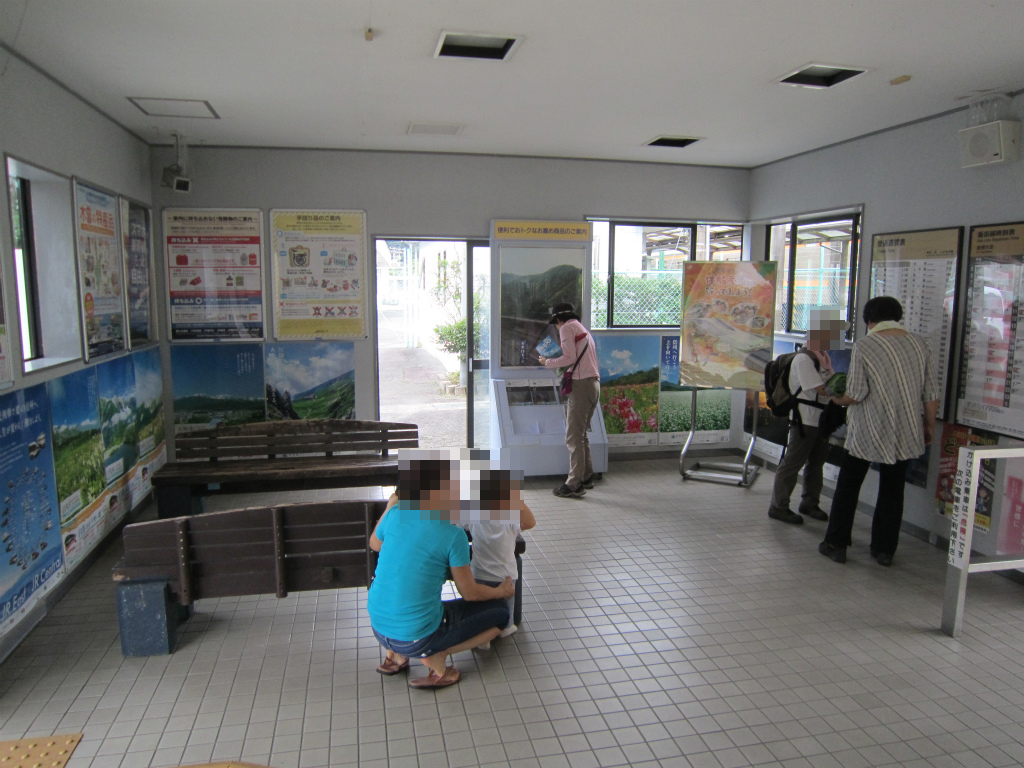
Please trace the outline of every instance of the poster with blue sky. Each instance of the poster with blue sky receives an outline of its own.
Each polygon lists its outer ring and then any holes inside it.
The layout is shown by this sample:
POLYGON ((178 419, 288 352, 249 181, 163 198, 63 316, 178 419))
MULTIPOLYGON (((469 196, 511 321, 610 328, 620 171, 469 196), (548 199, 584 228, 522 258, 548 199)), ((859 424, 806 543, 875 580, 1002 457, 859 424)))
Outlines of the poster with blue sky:
POLYGON ((659 382, 660 378, 659 356, 660 352, 659 337, 629 334, 601 334, 595 336, 601 381, 601 408, 610 445, 652 445, 657 443, 659 382))
MULTIPOLYGON (((693 409, 692 388, 679 385, 679 352, 680 336, 661 336, 659 404, 659 429, 658 444, 679 445, 685 443, 691 428, 691 413, 693 409)), ((696 429, 692 444, 706 444, 723 443, 730 441, 731 411, 731 391, 720 389, 702 389, 698 390, 696 409, 696 429)))
POLYGON ((78 510, 86 506, 103 492, 106 485, 103 460, 104 456, 99 407, 97 367, 90 367, 47 382, 51 412, 55 473, 61 522, 69 521, 78 510))
POLYGON ((0 476, 4 481, 2 506, 0 510, 0 631, 33 602, 33 596, 53 577, 60 572, 63 563, 56 489, 53 477, 53 448, 47 437, 50 431, 50 415, 45 385, 38 385, 0 397, 0 476))
POLYGON ((253 344, 214 344, 204 345, 172 346, 171 351, 175 432, 179 434, 221 424, 240 424, 265 420, 265 400, 262 345, 253 344))
POLYGON ((136 400, 136 427, 138 451, 140 457, 145 457, 165 440, 165 429, 162 399, 163 390, 162 377, 162 367, 159 350, 156 347, 133 354, 136 400))
POLYGON ((266 385, 266 412, 268 420, 325 418, 330 419, 355 419, 354 362, 354 344, 350 342, 290 342, 286 343, 268 343, 265 348, 264 372, 266 385))
POLYGON ((131 356, 123 356, 97 365, 100 419, 104 451, 103 459, 106 485, 110 484, 132 469, 138 458, 136 419, 135 369, 131 356))

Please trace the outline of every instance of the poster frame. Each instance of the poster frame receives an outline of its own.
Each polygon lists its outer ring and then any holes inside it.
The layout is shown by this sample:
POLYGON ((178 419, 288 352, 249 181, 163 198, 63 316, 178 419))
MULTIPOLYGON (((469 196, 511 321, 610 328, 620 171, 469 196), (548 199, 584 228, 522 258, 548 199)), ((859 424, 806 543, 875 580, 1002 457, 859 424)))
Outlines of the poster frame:
POLYGON ((120 221, 119 194, 101 185, 94 184, 78 176, 70 177, 72 191, 72 221, 74 237, 75 268, 79 310, 80 332, 82 340, 82 360, 86 363, 92 362, 129 351, 126 287, 120 221), (120 301, 122 317, 122 326, 121 347, 95 355, 91 351, 88 337, 82 281, 81 258, 78 214, 80 186, 114 198, 115 215, 114 220, 114 241, 117 248, 119 257, 117 261, 119 267, 121 283, 121 294, 120 301))
MULTIPOLYGON (((971 314, 965 305, 961 320, 960 335, 960 357, 957 375, 956 406, 954 413, 956 423, 969 427, 982 429, 999 435, 1016 439, 1024 439, 1024 434, 1009 432, 1000 423, 981 423, 962 413, 960 391, 964 384, 964 371, 969 335, 969 325, 971 318, 971 314)), ((991 223, 970 226, 967 241, 967 247, 965 252, 966 272, 964 290, 968 298, 973 288, 973 271, 972 252, 976 231, 1000 227, 1024 227, 1024 220, 991 223)), ((1022 248, 1022 264, 1024 264, 1024 248, 1022 248)), ((1024 299, 1024 294, 1020 298, 1024 299)))
MULTIPOLYGON (((127 329, 126 340, 129 352, 146 348, 160 340, 157 312, 157 294, 155 280, 156 274, 155 251, 154 245, 155 237, 155 231, 154 210, 152 206, 128 195, 118 195, 119 213, 121 200, 143 209, 148 217, 148 238, 147 249, 148 281, 150 294, 149 315, 149 329, 148 338, 137 345, 132 343, 130 308, 127 282, 128 274, 125 262, 125 275, 126 281, 124 293, 126 308, 126 325, 127 329)), ((124 233, 122 232, 120 238, 123 250, 124 233)), ((123 260, 127 260, 127 253, 123 253, 123 260)))
POLYGON ((167 324, 167 342, 172 345, 183 344, 237 343, 264 343, 268 338, 267 323, 266 293, 267 245, 264 210, 260 208, 166 206, 160 209, 161 223, 161 237, 162 267, 164 279, 164 293, 167 324), (260 304, 262 311, 261 332, 260 336, 242 337, 221 336, 202 338, 174 338, 174 325, 172 317, 169 252, 167 248, 166 215, 174 211, 200 211, 212 213, 228 211, 258 212, 261 261, 260 270, 260 304))
POLYGON ((369 339, 369 312, 373 301, 375 310, 375 290, 371 293, 369 261, 376 256, 370 254, 366 211, 361 209, 279 208, 271 208, 267 217, 267 245, 264 259, 272 286, 270 291, 271 307, 271 320, 269 332, 264 318, 264 339, 276 341, 354 341, 369 339), (346 216, 358 216, 360 220, 360 231, 358 235, 360 241, 362 266, 360 276, 363 282, 362 301, 363 307, 361 332, 354 334, 343 334, 329 333, 321 335, 281 334, 279 328, 281 320, 279 308, 278 254, 274 247, 275 214, 319 214, 321 213, 338 214, 346 216))
POLYGON ((955 391, 953 385, 957 372, 954 372, 956 339, 961 320, 959 316, 960 310, 961 272, 964 260, 965 227, 961 226, 943 227, 875 233, 872 236, 868 278, 870 285, 868 294, 873 294, 874 281, 872 275, 876 262, 876 244, 879 238, 901 236, 899 237, 945 232, 957 232, 956 254, 954 260, 953 302, 950 320, 950 329, 948 348, 945 352, 946 366, 945 382, 942 386, 943 396, 942 401, 943 407, 937 418, 943 421, 947 421, 952 411, 951 398, 955 391))

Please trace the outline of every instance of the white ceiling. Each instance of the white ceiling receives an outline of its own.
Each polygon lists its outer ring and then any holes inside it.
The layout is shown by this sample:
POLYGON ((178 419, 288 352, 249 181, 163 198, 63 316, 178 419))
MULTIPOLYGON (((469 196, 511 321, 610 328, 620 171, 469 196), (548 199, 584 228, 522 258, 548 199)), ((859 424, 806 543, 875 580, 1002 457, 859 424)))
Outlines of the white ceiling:
POLYGON ((689 163, 749 167, 964 106, 961 98, 986 90, 1013 91, 1024 87, 1024 0, 168 0, 0 0, 0 41, 152 144, 167 144, 172 130, 182 131, 190 144, 461 152, 689 163), (441 30, 522 36, 520 45, 506 62, 433 58, 441 30), (868 68, 870 72, 823 92, 772 82, 811 62, 868 68), (150 118, 129 102, 128 96, 208 100, 221 119, 150 118), (456 136, 408 136, 410 122, 463 124, 456 136), (644 147, 645 143, 662 134, 707 137, 686 149, 644 147), (913 79, 895 87, 888 82, 904 74, 913 79), (372 43, 363 39, 366 28, 375 30, 372 43))

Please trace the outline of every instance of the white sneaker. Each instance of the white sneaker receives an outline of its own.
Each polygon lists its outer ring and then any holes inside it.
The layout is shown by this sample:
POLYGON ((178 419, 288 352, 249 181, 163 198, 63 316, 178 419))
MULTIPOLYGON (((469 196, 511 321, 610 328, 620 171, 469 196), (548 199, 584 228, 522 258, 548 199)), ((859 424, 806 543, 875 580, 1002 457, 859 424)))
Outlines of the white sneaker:
POLYGON ((491 642, 489 641, 480 645, 476 646, 476 650, 487 651, 491 649, 491 642))
POLYGON ((501 638, 505 638, 510 636, 516 633, 519 627, 513 624, 500 631, 498 637, 501 638))

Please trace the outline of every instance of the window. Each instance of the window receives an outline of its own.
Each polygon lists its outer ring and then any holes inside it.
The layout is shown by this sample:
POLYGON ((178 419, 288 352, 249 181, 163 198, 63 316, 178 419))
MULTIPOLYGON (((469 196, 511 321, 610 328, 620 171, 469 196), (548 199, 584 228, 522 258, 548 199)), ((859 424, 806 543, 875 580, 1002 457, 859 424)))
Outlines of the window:
POLYGON ((848 217, 770 225, 767 239, 768 259, 778 262, 776 332, 801 333, 807 331, 810 308, 818 306, 838 306, 851 325, 847 338, 852 338, 852 319, 850 308, 855 306, 856 265, 859 242, 859 214, 848 217))
POLYGON ((18 309, 18 319, 23 370, 27 372, 81 357, 82 339, 75 264, 71 185, 70 180, 8 157, 7 164, 18 309))
POLYGON ((662 224, 606 221, 594 221, 593 267, 591 291, 591 322, 593 328, 632 327, 678 327, 680 320, 683 267, 686 261, 740 260, 742 252, 742 224, 662 224))

